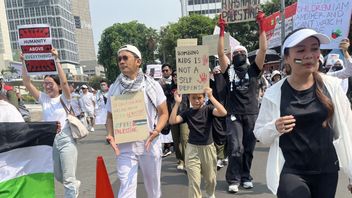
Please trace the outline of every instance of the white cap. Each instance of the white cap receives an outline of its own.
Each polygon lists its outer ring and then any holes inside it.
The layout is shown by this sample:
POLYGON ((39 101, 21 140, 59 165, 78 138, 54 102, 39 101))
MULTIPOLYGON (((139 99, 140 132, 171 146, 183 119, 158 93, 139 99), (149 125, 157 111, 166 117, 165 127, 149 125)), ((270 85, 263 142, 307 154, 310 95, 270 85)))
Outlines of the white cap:
POLYGON ((276 70, 274 70, 271 75, 271 79, 276 75, 280 75, 281 77, 281 75, 280 71, 276 70))
POLYGON ((329 37, 323 34, 319 33, 312 29, 305 28, 303 29, 298 30, 292 34, 288 37, 287 37, 282 46, 281 53, 282 58, 284 55, 284 51, 286 48, 290 48, 295 46, 301 42, 302 41, 309 37, 315 37, 319 40, 320 44, 326 44, 330 43, 330 41, 329 37))
POLYGON ((342 67, 344 66, 344 62, 340 59, 334 59, 332 62, 334 66, 336 63, 340 63, 342 67))
POLYGON ((85 84, 80 87, 86 89, 88 88, 87 85, 85 85, 85 84))
POLYGON ((140 59, 142 59, 141 53, 138 49, 138 48, 132 45, 127 44, 127 45, 122 46, 118 51, 119 54, 121 51, 128 51, 133 53, 140 59))

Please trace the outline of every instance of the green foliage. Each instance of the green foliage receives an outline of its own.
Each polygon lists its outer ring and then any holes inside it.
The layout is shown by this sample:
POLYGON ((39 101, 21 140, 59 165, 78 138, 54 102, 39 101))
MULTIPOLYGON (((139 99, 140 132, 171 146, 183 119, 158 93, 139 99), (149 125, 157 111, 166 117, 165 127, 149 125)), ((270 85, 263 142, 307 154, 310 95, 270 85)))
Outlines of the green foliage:
POLYGON ((24 103, 29 104, 34 104, 36 101, 34 97, 29 94, 25 94, 27 95, 22 95, 22 100, 23 98, 24 103))
POLYGON ((94 76, 90 78, 88 82, 88 85, 96 90, 99 90, 100 88, 100 82, 103 78, 100 76, 94 76))
POLYGON ((142 64, 154 63, 154 52, 156 48, 156 44, 158 43, 158 36, 156 30, 151 28, 146 27, 144 24, 139 23, 136 21, 132 21, 128 23, 117 23, 105 29, 101 36, 101 39, 99 43, 98 58, 98 62, 106 68, 106 75, 109 81, 112 82, 116 79, 117 76, 120 72, 117 65, 116 58, 118 49, 123 45, 127 44, 131 44, 136 46, 140 50, 142 54, 142 64))
POLYGON ((198 45, 201 45, 202 36, 212 34, 215 24, 212 19, 205 16, 199 15, 193 15, 189 16, 181 17, 177 23, 172 23, 161 29, 160 34, 159 57, 162 63, 169 63, 175 67, 176 62, 175 57, 175 48, 177 45, 177 39, 194 38, 198 38, 198 45))

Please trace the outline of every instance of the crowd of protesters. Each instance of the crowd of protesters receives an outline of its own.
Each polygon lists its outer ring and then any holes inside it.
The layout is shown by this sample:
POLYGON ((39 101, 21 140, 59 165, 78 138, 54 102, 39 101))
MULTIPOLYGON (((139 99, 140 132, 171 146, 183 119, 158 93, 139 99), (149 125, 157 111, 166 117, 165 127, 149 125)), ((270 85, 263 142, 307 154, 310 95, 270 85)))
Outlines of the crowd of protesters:
MULTIPOLYGON (((121 72, 111 86, 104 79, 100 83, 100 91, 84 85, 77 87, 67 82, 66 76, 59 62, 57 50, 53 49, 52 53, 57 63, 58 75, 48 75, 44 77, 43 92, 38 90, 32 83, 24 66, 22 70, 23 82, 27 90, 43 106, 43 121, 60 121, 60 129, 55 138, 53 149, 54 173, 57 180, 63 184, 66 198, 78 196, 81 182, 76 178, 77 160, 78 156, 77 141, 73 138, 67 120, 66 108, 72 108, 76 117, 80 119, 90 131, 94 132, 96 124, 106 124, 107 142, 115 149, 117 174, 120 181, 118 197, 136 197, 138 168, 142 171, 148 198, 161 198, 161 186, 160 179, 162 159, 174 151, 176 156, 176 169, 187 172, 189 191, 189 197, 194 198, 202 197, 201 187, 201 178, 205 181, 206 197, 215 197, 216 179, 216 171, 226 166, 226 180, 229 193, 237 193, 241 187, 247 189, 255 187, 252 181, 251 170, 254 149, 257 141, 270 146, 266 174, 268 187, 277 197, 288 198, 331 198, 335 196, 338 179, 338 172, 341 168, 352 179, 352 114, 347 95, 352 89, 349 79, 352 75, 352 59, 348 52, 350 44, 349 39, 343 39, 339 47, 345 58, 335 59, 330 66, 321 54, 320 44, 330 43, 329 38, 311 29, 303 28, 294 31, 286 37, 282 47, 281 56, 284 67, 276 70, 264 70, 267 41, 262 25, 263 15, 259 13, 257 19, 259 30, 259 50, 253 62, 249 62, 247 49, 243 46, 235 46, 228 55, 224 51, 224 32, 226 24, 220 17, 219 21, 218 64, 210 70, 210 86, 201 93, 182 95, 177 92, 177 70, 171 65, 166 63, 162 65, 162 78, 156 80, 142 72, 142 55, 138 48, 132 45, 124 45, 116 53, 118 67, 121 72), (110 97, 127 94, 141 92, 144 96, 147 115, 148 135, 146 140, 115 145, 113 129, 113 121, 110 97)), ((2 121, 17 116, 19 121, 29 121, 28 110, 20 110, 23 103, 19 94, 1 80, 0 105, 2 110, 0 117, 2 121), (6 113, 17 111, 7 118, 6 113)), ((347 189, 352 191, 351 183, 347 189)))

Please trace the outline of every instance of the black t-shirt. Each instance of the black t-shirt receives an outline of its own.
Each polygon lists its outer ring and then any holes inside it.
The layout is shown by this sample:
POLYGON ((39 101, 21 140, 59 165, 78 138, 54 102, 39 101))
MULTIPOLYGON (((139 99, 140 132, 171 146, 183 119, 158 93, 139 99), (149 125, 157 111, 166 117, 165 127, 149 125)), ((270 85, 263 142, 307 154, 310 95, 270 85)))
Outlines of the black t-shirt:
MULTIPOLYGON (((315 85, 306 90, 298 91, 292 88, 286 79, 281 88, 282 94, 280 108, 281 116, 292 115, 296 118, 296 124, 293 130, 280 136, 279 145, 283 153, 285 159, 285 163, 283 168, 283 172, 303 174, 314 174, 334 172, 338 171, 339 167, 337 155, 333 145, 333 129, 329 127, 324 128, 322 124, 325 120, 328 114, 327 108, 320 102, 316 95, 315 89, 315 85)), ((325 88, 325 92, 328 93, 325 88)))
POLYGON ((227 85, 228 93, 227 95, 225 107, 229 114, 258 114, 259 110, 258 105, 257 95, 258 89, 258 78, 261 72, 254 61, 248 68, 247 72, 241 74, 235 71, 235 76, 232 82, 230 82, 229 73, 230 65, 224 75, 227 85), (232 83, 232 88, 230 87, 232 83))
POLYGON ((212 105, 205 105, 199 109, 195 109, 191 108, 188 110, 179 115, 183 118, 183 122, 187 122, 190 131, 189 136, 188 142, 191 144, 198 145, 208 145, 212 143, 213 143, 212 130, 212 121, 214 117, 212 113, 214 108, 212 105))
MULTIPOLYGON (((221 74, 214 74, 214 82, 212 79, 210 82, 210 88, 212 88, 213 92, 213 96, 223 105, 225 104, 226 92, 226 82, 223 75, 221 74)), ((213 139, 216 144, 223 145, 226 141, 226 117, 214 117, 212 127, 213 139)), ((207 104, 211 104, 210 99, 207 104)))

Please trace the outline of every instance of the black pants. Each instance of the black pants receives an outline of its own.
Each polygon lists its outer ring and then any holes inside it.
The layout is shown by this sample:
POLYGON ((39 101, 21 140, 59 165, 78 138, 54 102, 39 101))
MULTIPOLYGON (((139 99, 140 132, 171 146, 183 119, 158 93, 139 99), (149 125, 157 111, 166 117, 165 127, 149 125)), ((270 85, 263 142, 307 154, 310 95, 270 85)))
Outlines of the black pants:
POLYGON ((330 173, 310 175, 303 175, 287 173, 281 173, 279 185, 277 193, 277 198, 334 198, 336 191, 338 179, 338 172, 330 173))
POLYGON ((228 184, 235 184, 239 185, 241 182, 245 182, 250 181, 253 179, 250 174, 251 164, 252 166, 253 152, 255 147, 256 141, 253 131, 257 115, 235 115, 236 120, 231 120, 231 116, 227 116, 226 121, 228 139, 228 156, 229 162, 226 173, 226 180, 228 184))

